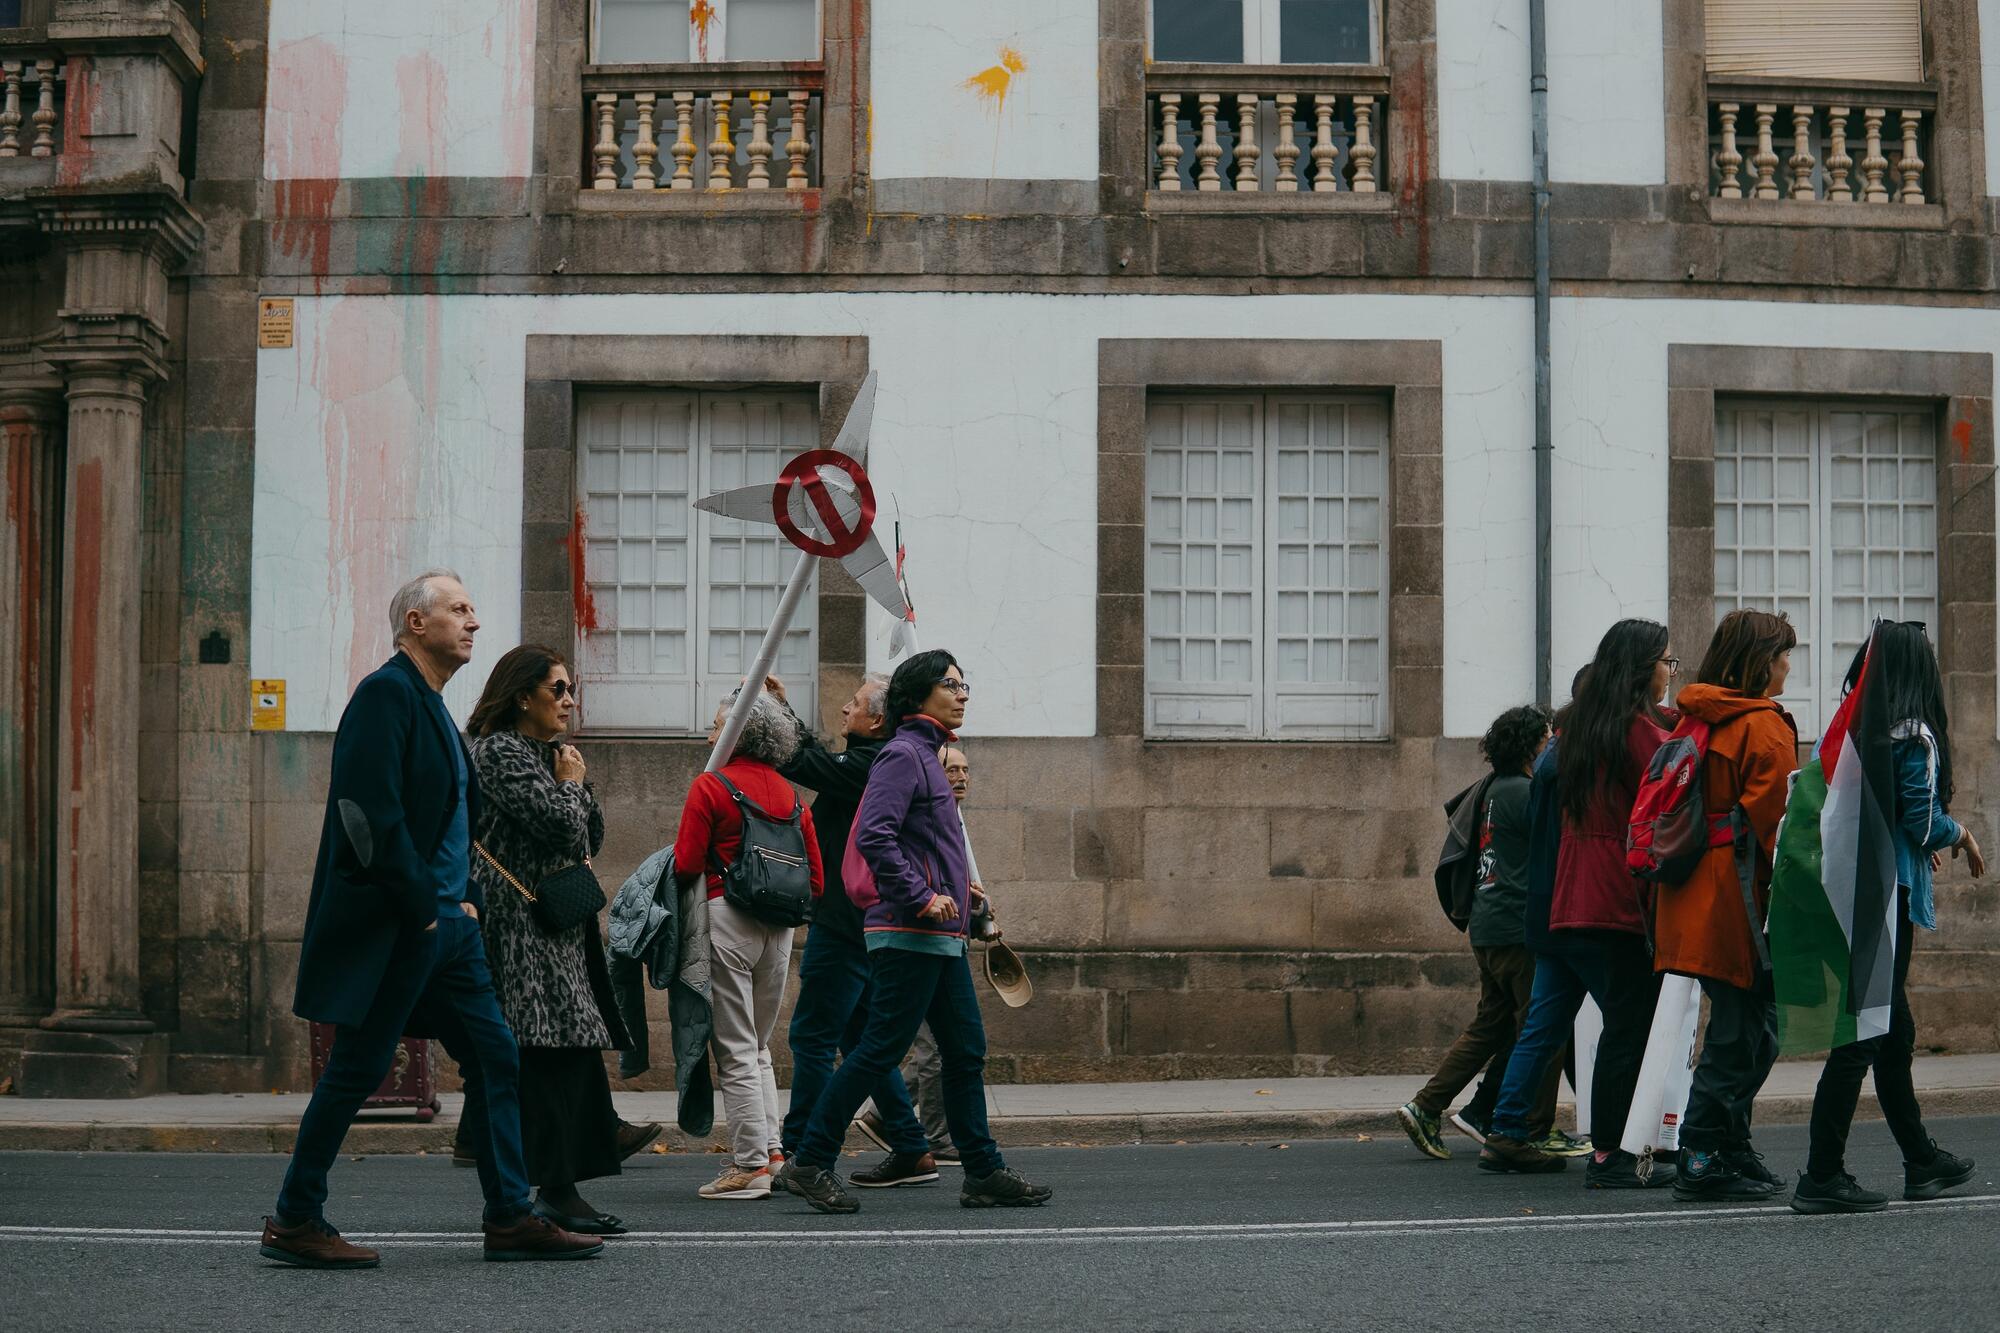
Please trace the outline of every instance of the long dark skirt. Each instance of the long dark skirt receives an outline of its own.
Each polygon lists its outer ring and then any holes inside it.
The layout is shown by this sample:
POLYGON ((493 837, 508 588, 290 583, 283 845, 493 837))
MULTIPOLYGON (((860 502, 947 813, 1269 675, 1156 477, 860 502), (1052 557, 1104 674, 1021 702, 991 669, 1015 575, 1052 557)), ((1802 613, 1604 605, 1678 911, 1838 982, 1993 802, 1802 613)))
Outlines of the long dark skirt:
POLYGON ((530 1182, 536 1186, 557 1185, 621 1174, 616 1138, 618 1126, 602 1052, 593 1048, 521 1047, 520 1097, 524 1156, 530 1182))

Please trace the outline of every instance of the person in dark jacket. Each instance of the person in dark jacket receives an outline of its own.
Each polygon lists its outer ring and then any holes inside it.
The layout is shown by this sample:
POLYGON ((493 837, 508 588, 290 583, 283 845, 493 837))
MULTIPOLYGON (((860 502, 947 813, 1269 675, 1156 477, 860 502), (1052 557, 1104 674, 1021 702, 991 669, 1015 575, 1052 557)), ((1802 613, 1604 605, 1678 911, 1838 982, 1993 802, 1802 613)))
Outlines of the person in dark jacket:
POLYGON ((403 1034, 436 1036, 461 1068, 465 1092, 463 1118, 478 1152, 487 1259, 582 1259, 602 1253, 603 1241, 565 1231, 530 1211, 519 1118, 517 1048, 495 995, 477 919, 483 899, 469 872, 471 831, 481 815, 477 775, 439 691, 470 658, 479 621, 458 576, 438 569, 404 584, 391 605, 396 654, 357 686, 336 732, 322 839, 303 934, 294 1012, 337 1029, 332 1051, 307 1108, 274 1214, 266 1218, 260 1251, 267 1259, 312 1268, 373 1268, 380 1254, 346 1241, 324 1218, 328 1174, 356 1112, 384 1078, 403 1034))
POLYGON ((1964 854, 1972 877, 1983 878, 1986 864, 1974 833, 1947 813, 1954 794, 1952 750, 1944 689, 1936 656, 1921 623, 1883 621, 1853 660, 1844 683, 1850 692, 1860 684, 1863 665, 1882 671, 1895 789, 1892 829, 1898 895, 1890 1020, 1887 1034, 1840 1046, 1829 1053, 1818 1082, 1811 1115, 1809 1157, 1790 1204, 1796 1212, 1815 1214, 1877 1211, 1888 1206, 1885 1195, 1863 1188, 1845 1168, 1845 1149, 1864 1078, 1872 1069, 1876 1096, 1905 1163, 1904 1199, 1927 1200, 1970 1181, 1976 1164, 1940 1148, 1925 1129, 1911 1074, 1916 1032, 1906 990, 1915 928, 1937 929, 1932 877, 1943 853, 1964 854))
POLYGON ((1513 1044, 1529 1003, 1536 964, 1524 941, 1523 915, 1528 848, 1528 808, 1531 766, 1549 739, 1549 714, 1534 704, 1508 709, 1488 728, 1480 747, 1493 769, 1477 822, 1479 857, 1467 934, 1479 973, 1481 993, 1474 1019, 1447 1052, 1431 1080, 1397 1115, 1412 1144, 1429 1157, 1450 1158, 1441 1135, 1441 1118, 1453 1100, 1490 1059, 1513 1044))
POLYGON ((614 998, 598 923, 590 919, 552 936, 537 920, 528 894, 544 880, 599 853, 604 839, 604 819, 578 749, 565 743, 577 695, 566 662, 550 648, 524 644, 501 656, 468 723, 473 761, 485 800, 477 825, 472 872, 489 906, 481 921, 500 1002, 521 1050, 521 1123, 528 1178, 538 1189, 535 1211, 578 1234, 622 1235, 623 1223, 590 1204, 577 1192, 576 1182, 619 1174, 622 1160, 662 1132, 658 1124, 625 1127, 614 1110, 602 1051, 630 1044, 614 998))
POLYGON ((860 1041, 823 1091, 812 1111, 798 1153, 785 1167, 786 1188, 823 1213, 852 1213, 859 1208, 832 1171, 852 1116, 873 1087, 897 1067, 927 1020, 942 1056, 947 1120, 967 1174, 959 1199, 965 1207, 1038 1206, 1053 1193, 1008 1169, 988 1127, 983 1079, 985 1033, 966 953, 971 877, 964 826, 937 754, 963 720, 971 688, 951 654, 934 650, 913 655, 899 666, 889 684, 887 708, 900 727, 876 758, 849 840, 869 871, 869 883, 846 882, 847 895, 865 910, 863 928, 870 964, 870 1012, 860 1041))
MULTIPOLYGON (((889 733, 886 711, 887 676, 870 673, 842 709, 844 747, 837 752, 826 749, 800 720, 801 749, 779 772, 790 781, 818 794, 812 807, 826 887, 815 907, 799 972, 800 986, 787 1036, 793 1062, 789 1107, 780 1131, 785 1158, 795 1157, 817 1098, 833 1074, 836 1055, 850 1055, 861 1035, 869 1012, 869 964, 860 909, 847 897, 841 871, 853 820, 873 764, 889 733)), ((900 1071, 890 1070, 871 1091, 888 1156, 876 1166, 852 1173, 849 1180, 860 1187, 879 1188, 936 1181, 939 1173, 900 1071)), ((765 687, 789 707, 782 681, 772 676, 765 687)))

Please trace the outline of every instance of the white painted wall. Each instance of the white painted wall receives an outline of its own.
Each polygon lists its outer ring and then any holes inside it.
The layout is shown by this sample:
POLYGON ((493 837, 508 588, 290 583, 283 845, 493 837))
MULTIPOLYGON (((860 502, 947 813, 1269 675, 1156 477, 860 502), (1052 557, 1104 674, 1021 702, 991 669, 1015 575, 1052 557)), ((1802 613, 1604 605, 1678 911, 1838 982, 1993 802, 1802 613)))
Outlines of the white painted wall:
MULTIPOLYGON (((1562 182, 1656 184, 1665 179, 1664 58, 1660 0, 1548 0, 1548 52, 1551 180, 1562 182)), ((1439 134, 1440 175, 1451 179, 1528 180, 1532 174, 1528 0, 1438 0, 1439 134)))
MULTIPOLYGON (((273 180, 422 176, 525 177, 529 170, 534 104, 536 0, 270 0, 270 44, 264 175, 273 180)), ((305 201, 294 201, 293 213, 311 211, 305 201)))
MULTIPOLYGON (((1446 657, 1467 664, 1477 687, 1447 702, 1454 729, 1483 729, 1489 701, 1527 689, 1532 647, 1530 528, 1528 302, 1520 299, 1436 297, 1083 297, 880 293, 770 296, 384 297, 299 298, 295 349, 260 352, 251 662, 255 676, 286 679, 291 728, 331 729, 352 684, 389 652, 385 606, 397 583, 426 564, 449 563, 467 578, 484 622, 479 655, 448 697, 462 717, 494 659, 518 639, 521 411, 525 337, 532 332, 866 334, 881 383, 870 462, 887 509, 901 508, 923 641, 952 646, 981 677, 976 731, 990 735, 1090 735, 1095 726, 1097 339, 1199 329, 1202 335, 1443 339, 1453 388, 1446 401, 1448 565, 1471 572, 1448 589, 1446 657)), ((884 659, 888 624, 872 612, 870 657, 884 659)))
POLYGON ((972 0, 873 0, 870 16, 872 172, 877 179, 939 177, 1095 181, 1098 171, 1097 6, 1066 0, 1012 0, 1000 5, 972 0))

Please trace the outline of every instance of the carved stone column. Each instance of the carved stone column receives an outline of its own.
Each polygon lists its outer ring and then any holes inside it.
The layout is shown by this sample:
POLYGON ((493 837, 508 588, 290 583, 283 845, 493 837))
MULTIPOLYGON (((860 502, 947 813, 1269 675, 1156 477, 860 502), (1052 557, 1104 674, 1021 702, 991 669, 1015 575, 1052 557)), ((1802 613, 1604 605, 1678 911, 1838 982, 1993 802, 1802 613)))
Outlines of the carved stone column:
POLYGON ((0 387, 0 1025, 32 1024, 50 1012, 53 996, 55 891, 52 830, 54 823, 58 605, 62 460, 59 444, 60 398, 56 387, 0 387))
POLYGON ((156 189, 65 191, 31 197, 45 231, 64 253, 64 299, 57 315, 63 338, 44 354, 65 377, 67 405, 60 602, 60 681, 55 815, 56 893, 54 1008, 23 1047, 18 1086, 24 1096, 93 1097, 142 1095, 161 1086, 166 1044, 141 1009, 137 871, 142 455, 147 387, 165 374, 167 275, 196 242, 197 225, 176 192, 156 189))

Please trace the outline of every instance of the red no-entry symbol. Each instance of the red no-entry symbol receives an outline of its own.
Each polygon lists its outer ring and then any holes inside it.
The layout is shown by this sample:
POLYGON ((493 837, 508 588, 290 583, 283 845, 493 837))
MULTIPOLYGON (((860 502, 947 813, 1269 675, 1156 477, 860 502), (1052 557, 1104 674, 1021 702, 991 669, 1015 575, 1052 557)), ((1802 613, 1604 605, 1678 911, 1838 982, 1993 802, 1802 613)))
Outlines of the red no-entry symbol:
POLYGON ((858 462, 839 451, 822 449, 805 452, 789 461, 772 490, 772 507, 777 526, 796 547, 810 555, 840 559, 858 549, 871 532, 875 514, 875 498, 866 473, 858 462), (831 466, 850 480, 859 510, 851 522, 843 516, 818 469, 831 466), (825 539, 808 534, 794 519, 790 509, 793 491, 802 488, 825 539))

